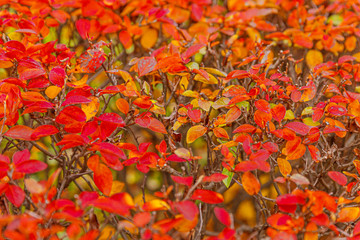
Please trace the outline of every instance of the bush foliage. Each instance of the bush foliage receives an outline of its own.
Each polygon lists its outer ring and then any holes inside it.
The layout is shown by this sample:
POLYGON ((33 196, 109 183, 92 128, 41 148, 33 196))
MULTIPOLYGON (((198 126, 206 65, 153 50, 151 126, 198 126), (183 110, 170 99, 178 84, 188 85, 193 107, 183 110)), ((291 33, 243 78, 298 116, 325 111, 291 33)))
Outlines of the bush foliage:
POLYGON ((360 87, 359 18, 360 2, 355 0, 265 0, 261 1, 211 0, 83 0, 64 1, 1 0, 0 77, 0 223, 1 239, 167 239, 331 239, 337 237, 360 240, 360 208, 359 204, 360 158, 360 87))

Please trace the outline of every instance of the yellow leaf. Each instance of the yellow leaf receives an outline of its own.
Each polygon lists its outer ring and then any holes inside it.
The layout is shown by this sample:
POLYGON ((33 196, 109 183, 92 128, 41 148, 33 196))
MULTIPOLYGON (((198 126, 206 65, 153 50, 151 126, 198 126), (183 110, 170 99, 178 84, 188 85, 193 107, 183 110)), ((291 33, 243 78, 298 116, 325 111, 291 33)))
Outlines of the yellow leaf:
POLYGON ((306 62, 309 67, 310 68, 312 69, 317 65, 323 62, 323 56, 321 52, 317 50, 309 50, 307 54, 306 55, 306 62))
POLYGON ((118 69, 112 69, 114 70, 110 70, 106 72, 116 75, 121 76, 125 82, 128 82, 133 80, 132 76, 126 71, 118 69))
POLYGON ((76 79, 74 76, 75 81, 72 81, 71 84, 75 86, 80 86, 85 85, 88 79, 88 75, 84 75, 80 80, 76 80, 76 79))
POLYGON ((277 161, 279 169, 281 173, 284 177, 288 176, 292 171, 292 169, 291 165, 287 160, 282 158, 278 158, 277 161))
POLYGON ((347 208, 342 208, 339 213, 338 216, 337 222, 352 222, 360 216, 360 211, 359 207, 345 207, 347 208))
POLYGON ((124 183, 116 180, 114 180, 112 186, 110 194, 110 196, 114 194, 120 193, 123 189, 124 187, 124 183))
POLYGON ((352 56, 356 58, 354 59, 358 62, 360 62, 360 52, 355 54, 352 56))
POLYGON ((53 99, 58 95, 62 88, 61 88, 57 86, 50 86, 45 90, 45 94, 51 99, 53 99))
POLYGON ((217 75, 222 77, 226 77, 227 75, 226 73, 213 68, 209 68, 203 67, 200 69, 203 69, 209 73, 212 74, 217 75))
POLYGON ((159 199, 155 199, 145 203, 142 208, 143 208, 144 211, 154 211, 165 210, 169 210, 170 208, 170 206, 164 201, 159 199))
POLYGON ((207 74, 209 75, 209 80, 208 80, 204 77, 199 74, 196 74, 194 78, 194 80, 202 82, 208 84, 218 84, 218 80, 211 74, 207 74))
POLYGON ((207 129, 206 127, 199 125, 197 125, 190 128, 187 133, 186 141, 187 143, 191 143, 195 141, 197 139, 202 136, 206 133, 207 129))
POLYGON ((188 232, 194 229, 196 226, 198 222, 198 216, 194 217, 194 219, 193 220, 189 220, 185 218, 181 215, 176 215, 175 218, 178 219, 178 218, 182 220, 175 226, 175 229, 180 232, 188 232))
POLYGON ((106 227, 102 230, 98 239, 101 240, 111 239, 114 234, 115 234, 116 230, 114 227, 110 226, 104 226, 106 227))
POLYGON ((146 30, 145 30, 141 38, 140 42, 142 46, 146 49, 152 48, 156 43, 158 38, 158 34, 157 30, 150 28, 146 30))
POLYGON ((129 105, 127 101, 125 99, 121 98, 116 101, 116 105, 119 110, 120 111, 125 114, 127 114, 129 111, 129 105))
POLYGON ((257 194, 260 190, 260 183, 258 179, 250 172, 245 172, 242 176, 241 181, 244 189, 249 195, 253 195, 257 194))
POLYGON ((90 103, 86 104, 81 104, 81 108, 86 115, 87 121, 89 120, 96 115, 99 109, 100 103, 98 98, 91 96, 93 97, 89 97, 91 101, 90 103))

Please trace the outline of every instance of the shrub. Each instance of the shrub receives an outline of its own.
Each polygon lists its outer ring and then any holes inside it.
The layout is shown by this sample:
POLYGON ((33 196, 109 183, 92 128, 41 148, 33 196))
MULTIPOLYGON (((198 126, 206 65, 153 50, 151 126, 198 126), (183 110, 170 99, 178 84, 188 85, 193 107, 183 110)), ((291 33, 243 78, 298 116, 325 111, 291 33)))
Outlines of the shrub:
POLYGON ((269 237, 273 239, 311 239, 341 237, 360 239, 359 175, 360 169, 359 129, 360 125, 360 93, 359 16, 360 3, 356 1, 293 0, 237 1, 139 1, 133 0, 49 1, 1 1, 0 80, 0 222, 2 239, 252 239, 269 237))

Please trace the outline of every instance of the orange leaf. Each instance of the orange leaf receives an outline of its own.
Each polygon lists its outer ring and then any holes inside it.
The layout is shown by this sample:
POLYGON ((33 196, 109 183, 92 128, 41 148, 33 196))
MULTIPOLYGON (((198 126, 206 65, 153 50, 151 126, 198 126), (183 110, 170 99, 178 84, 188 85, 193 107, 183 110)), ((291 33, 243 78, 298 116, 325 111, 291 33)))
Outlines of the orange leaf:
POLYGON ((213 133, 214 131, 214 135, 218 138, 224 138, 229 139, 229 137, 225 129, 217 127, 218 128, 214 128, 213 133))
POLYGON ((105 165, 101 163, 99 164, 98 164, 94 172, 94 181, 99 190, 106 195, 110 195, 111 189, 112 189, 113 179, 112 173, 110 169, 105 165))
POLYGON ((144 31, 140 41, 141 45, 146 49, 149 49, 153 47, 156 43, 158 38, 158 34, 157 30, 150 28, 144 31))
POLYGON ((149 223, 151 219, 151 214, 148 212, 141 212, 136 214, 135 215, 133 219, 134 223, 137 227, 143 227, 149 223))
POLYGON ((259 110, 256 110, 254 115, 254 119, 256 123, 259 127, 264 128, 266 127, 268 122, 270 122, 272 118, 272 114, 271 113, 267 113, 259 110))
POLYGON ((281 158, 278 158, 277 161, 279 169, 281 173, 284 177, 286 177, 292 172, 292 168, 290 163, 285 159, 281 158))
POLYGON ((239 118, 241 114, 241 110, 237 107, 235 106, 233 107, 226 113, 225 118, 225 123, 231 123, 239 118))
POLYGON ((352 222, 360 216, 360 208, 358 207, 344 207, 346 208, 342 208, 339 213, 338 216, 337 222, 352 222))
POLYGON ((271 109, 271 113, 273 117, 276 121, 281 122, 285 116, 286 112, 286 110, 284 106, 281 103, 277 105, 271 109))
POLYGON ((241 181, 244 189, 248 194, 253 195, 257 194, 260 190, 260 183, 258 179, 250 172, 245 172, 242 176, 241 181))
POLYGON ((152 130, 153 131, 165 134, 167 134, 167 131, 165 127, 162 122, 161 122, 158 120, 154 118, 151 118, 150 120, 150 124, 148 128, 152 130))
POLYGON ((304 240, 316 240, 318 239, 318 235, 317 231, 318 229, 317 225, 313 222, 309 222, 311 223, 308 223, 305 229, 306 231, 304 235, 304 240))
POLYGON ((170 206, 164 201, 159 199, 155 199, 145 203, 144 204, 142 208, 145 211, 154 211, 165 210, 169 210, 170 208, 170 206))
POLYGON ((270 105, 266 100, 262 99, 258 100, 255 103, 256 108, 266 113, 270 113, 270 105))
POLYGON ((120 111, 126 115, 129 111, 129 104, 125 99, 121 98, 116 101, 116 105, 119 110, 120 111))
POLYGON ((187 143, 191 143, 195 141, 197 139, 202 136, 207 132, 207 128, 203 126, 199 125, 197 125, 190 128, 187 133, 186 141, 187 143))

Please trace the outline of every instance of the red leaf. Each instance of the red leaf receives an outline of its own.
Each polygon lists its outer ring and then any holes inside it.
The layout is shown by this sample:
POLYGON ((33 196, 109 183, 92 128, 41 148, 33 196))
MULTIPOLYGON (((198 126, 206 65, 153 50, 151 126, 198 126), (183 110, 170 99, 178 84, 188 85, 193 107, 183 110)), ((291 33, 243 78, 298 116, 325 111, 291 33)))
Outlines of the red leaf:
POLYGON ((219 221, 223 224, 228 227, 231 225, 231 219, 229 214, 225 209, 217 207, 215 207, 214 210, 215 215, 219 221))
POLYGON ((92 73, 96 71, 103 63, 106 59, 105 57, 106 55, 103 50, 103 49, 99 47, 99 48, 93 47, 95 48, 89 49, 85 52, 79 57, 77 63, 81 66, 76 70, 85 73, 92 73))
POLYGON ((255 103, 256 108, 257 108, 261 111, 265 112, 266 113, 270 113, 270 105, 266 100, 262 99, 258 100, 255 103))
POLYGON ((329 106, 328 112, 335 116, 342 116, 347 114, 347 109, 344 107, 339 105, 335 105, 330 107, 329 106))
POLYGON ((206 203, 213 204, 215 204, 222 203, 224 200, 223 196, 219 193, 213 191, 201 189, 196 189, 198 190, 195 190, 191 198, 191 199, 196 200, 200 200, 206 203))
POLYGON ((187 177, 175 176, 171 175, 171 178, 176 182, 180 184, 186 185, 187 186, 191 186, 193 181, 193 177, 191 176, 187 177))
POLYGON ((49 78, 50 82, 59 87, 62 88, 65 83, 66 74, 65 70, 61 67, 59 66, 53 67, 49 74, 49 78))
POLYGON ((87 138, 84 137, 80 135, 72 134, 67 134, 69 135, 65 135, 61 141, 56 144, 58 146, 65 145, 62 147, 62 151, 76 146, 80 146, 84 145, 89 142, 88 141, 87 138))
POLYGON ((150 118, 150 124, 148 128, 153 131, 165 134, 167 134, 167 131, 165 127, 162 122, 161 123, 158 119, 154 118, 150 118))
POLYGON ((203 182, 220 182, 226 178, 227 178, 227 176, 223 174, 219 173, 215 173, 209 176, 205 176, 203 179, 203 182))
POLYGON ((316 216, 312 217, 310 221, 315 223, 320 226, 328 226, 330 223, 329 218, 326 214, 322 213, 316 216))
POLYGON ((157 63, 157 62, 154 57, 143 57, 137 62, 138 72, 140 77, 145 75, 149 73, 153 70, 157 63))
POLYGON ((38 172, 43 170, 47 168, 47 164, 43 162, 36 160, 26 160, 28 161, 24 161, 16 165, 15 170, 16 172, 28 174, 38 172))
POLYGON ((75 96, 73 96, 67 97, 65 101, 60 105, 63 106, 64 106, 76 104, 86 104, 91 102, 91 100, 83 96, 79 95, 75 96))
POLYGON ((347 183, 347 177, 343 174, 339 172, 334 171, 330 171, 329 170, 328 175, 332 180, 336 182, 340 185, 345 186, 347 183))
POLYGON ((265 161, 269 158, 271 154, 269 153, 270 152, 264 149, 261 149, 255 153, 252 153, 249 158, 252 161, 265 161))
POLYGON ((350 61, 352 61, 356 59, 355 57, 347 55, 343 55, 345 56, 340 57, 338 61, 339 66, 340 65, 345 62, 350 61))
POLYGON ((142 212, 135 214, 135 216, 133 218, 134 223, 137 227, 142 228, 144 227, 150 222, 151 218, 151 214, 148 212, 142 212))
POLYGON ((305 204, 305 200, 304 199, 292 194, 285 194, 277 197, 276 202, 278 205, 280 210, 286 212, 293 213, 296 211, 297 205, 298 204, 305 204))
POLYGON ((181 56, 184 61, 186 60, 197 53, 199 50, 205 46, 207 45, 204 44, 196 44, 188 48, 187 49, 181 56))
POLYGON ((28 149, 24 149, 26 150, 20 151, 15 152, 12 158, 12 160, 15 165, 17 165, 25 161, 29 160, 30 156, 30 151, 28 149))
POLYGON ((257 163, 252 161, 245 161, 238 163, 235 167, 235 172, 244 172, 256 170, 258 167, 257 163))
POLYGON ((273 117, 276 121, 281 122, 285 116, 286 112, 286 108, 281 104, 279 104, 277 105, 271 109, 271 113, 273 117))
POLYGON ((193 3, 191 6, 191 17, 194 21, 198 21, 197 22, 201 20, 203 13, 203 8, 198 5, 199 4, 193 3))
POLYGON ((194 202, 190 201, 187 200, 185 201, 174 203, 175 207, 185 218, 189 220, 193 220, 195 217, 199 212, 198 208, 194 202))
POLYGON ((107 122, 115 124, 119 127, 124 127, 125 125, 125 123, 121 116, 115 113, 105 113, 100 116, 96 118, 98 120, 107 122))
POLYGON ((27 80, 39 77, 40 76, 45 75, 46 73, 41 64, 38 62, 30 58, 24 58, 19 61, 19 62, 17 70, 20 77, 20 80, 27 80))
POLYGON ((8 200, 17 207, 20 207, 22 204, 25 198, 25 194, 23 190, 19 187, 15 185, 9 184, 8 185, 8 186, 6 190, 5 189, 5 194, 8 200))
POLYGON ((76 21, 76 26, 77 30, 82 38, 85 39, 87 38, 88 33, 90 29, 90 21, 86 19, 78 19, 80 20, 76 21))
POLYGON ((32 137, 31 137, 34 131, 34 130, 29 127, 22 125, 16 125, 8 130, 4 135, 11 138, 16 139, 30 141, 32 141, 32 137))
POLYGON ((51 125, 42 125, 38 127, 33 131, 31 137, 33 140, 37 140, 41 138, 46 136, 53 135, 59 132, 59 131, 55 126, 51 125))
POLYGON ((63 109, 56 118, 55 120, 57 123, 64 124, 69 124, 75 122, 85 122, 86 120, 86 115, 79 107, 75 106, 68 106, 63 109))
POLYGON ((308 134, 310 130, 310 127, 307 125, 301 122, 291 122, 287 124, 286 123, 285 127, 295 132, 296 133, 304 136, 308 134))
POLYGON ((25 46, 20 42, 19 41, 11 40, 7 42, 4 45, 8 50, 15 51, 25 52, 26 50, 25 46))
POLYGON ((120 204, 120 202, 116 200, 109 198, 101 198, 97 199, 89 204, 94 206, 110 213, 116 213, 123 216, 127 216, 129 215, 129 211, 132 207, 125 204, 120 204))

